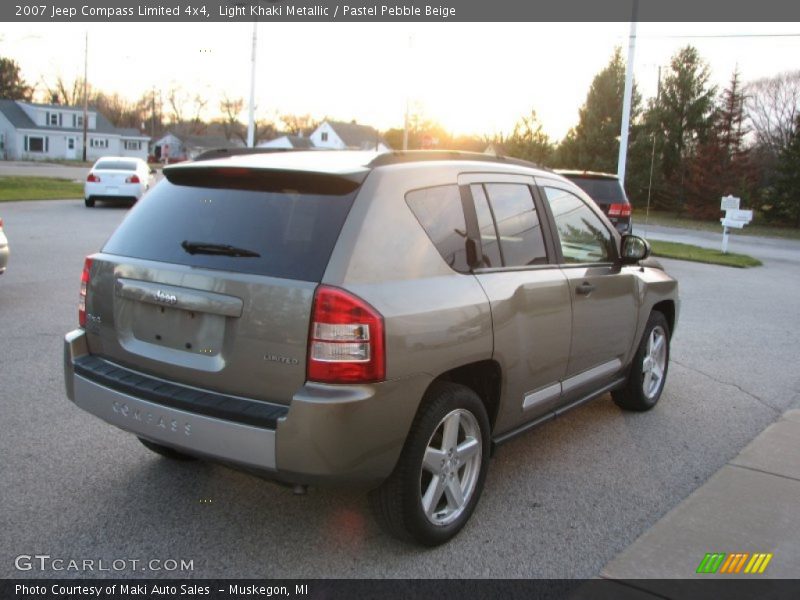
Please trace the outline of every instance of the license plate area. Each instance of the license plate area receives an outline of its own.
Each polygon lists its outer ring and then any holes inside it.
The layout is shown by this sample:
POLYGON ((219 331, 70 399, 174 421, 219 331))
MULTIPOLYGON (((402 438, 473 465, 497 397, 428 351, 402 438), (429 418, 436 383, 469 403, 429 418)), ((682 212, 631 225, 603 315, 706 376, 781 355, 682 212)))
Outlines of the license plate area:
POLYGON ((184 352, 206 356, 216 356, 221 352, 226 317, 219 315, 139 302, 124 301, 131 305, 131 334, 139 341, 184 352))

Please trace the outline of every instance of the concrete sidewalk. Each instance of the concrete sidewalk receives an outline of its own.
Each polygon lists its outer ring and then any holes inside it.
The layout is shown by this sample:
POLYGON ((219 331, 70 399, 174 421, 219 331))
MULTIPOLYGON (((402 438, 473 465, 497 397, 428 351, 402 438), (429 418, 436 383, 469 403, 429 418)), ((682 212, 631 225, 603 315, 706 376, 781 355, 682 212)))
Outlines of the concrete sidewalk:
POLYGON ((669 595, 667 579, 721 578, 728 579, 799 578, 800 574, 800 410, 795 409, 787 412, 758 436, 731 461, 602 569, 601 577, 608 580, 637 580, 636 587, 653 593, 669 595), (772 557, 763 574, 744 574, 744 568, 737 574, 696 574, 698 567, 707 553, 773 553, 772 557))

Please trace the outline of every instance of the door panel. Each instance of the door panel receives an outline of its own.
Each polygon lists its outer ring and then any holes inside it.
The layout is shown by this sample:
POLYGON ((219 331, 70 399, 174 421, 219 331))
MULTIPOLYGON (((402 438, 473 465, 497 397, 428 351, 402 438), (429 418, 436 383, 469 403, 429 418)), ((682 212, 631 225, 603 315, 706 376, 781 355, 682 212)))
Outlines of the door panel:
POLYGON ((550 411, 558 404, 560 396, 560 381, 564 378, 570 349, 571 316, 570 295, 565 275, 558 267, 529 270, 480 273, 476 275, 490 301, 494 333, 494 356, 501 366, 503 374, 501 408, 496 425, 496 434, 501 433, 535 417, 550 411))
POLYGON ((556 183, 548 182, 542 187, 553 216, 559 241, 563 271, 568 280, 573 311, 571 351, 566 375, 572 385, 564 385, 563 394, 579 393, 587 387, 614 376, 625 363, 633 342, 639 309, 636 277, 619 266, 616 247, 617 239, 597 212, 578 195, 556 183))

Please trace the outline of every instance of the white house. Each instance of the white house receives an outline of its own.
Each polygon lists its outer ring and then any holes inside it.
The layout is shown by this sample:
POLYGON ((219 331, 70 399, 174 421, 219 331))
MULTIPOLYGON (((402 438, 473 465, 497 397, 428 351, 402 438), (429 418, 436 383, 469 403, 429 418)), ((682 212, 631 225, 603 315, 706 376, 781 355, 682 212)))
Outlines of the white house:
POLYGON ((256 147, 263 148, 309 150, 314 149, 314 145, 311 139, 308 137, 293 135, 283 135, 274 139, 261 143, 256 147))
POLYGON ((315 147, 340 150, 376 150, 380 152, 386 152, 392 150, 377 130, 372 127, 358 124, 354 122, 349 123, 334 121, 323 121, 309 137, 315 147))
MULTIPOLYGON (((0 158, 7 160, 81 159, 83 152, 83 107, 46 104, 37 104, 0 98, 0 158)), ((115 127, 100 113, 95 110, 89 110, 87 128, 87 159, 92 160, 106 155, 135 157, 146 159, 149 137, 136 130, 115 127)))

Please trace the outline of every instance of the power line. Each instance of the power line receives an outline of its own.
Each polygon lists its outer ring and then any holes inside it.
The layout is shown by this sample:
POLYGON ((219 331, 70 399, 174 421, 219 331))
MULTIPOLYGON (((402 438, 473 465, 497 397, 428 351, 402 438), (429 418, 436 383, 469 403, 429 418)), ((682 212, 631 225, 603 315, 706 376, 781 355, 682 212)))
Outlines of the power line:
POLYGON ((765 38, 788 37, 800 37, 800 33, 785 33, 763 34, 754 34, 746 33, 744 34, 710 34, 688 35, 640 35, 639 37, 654 39, 676 39, 699 38, 765 38))

